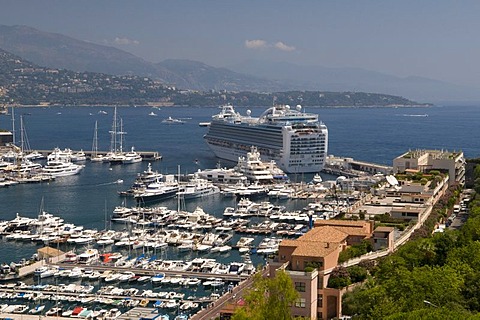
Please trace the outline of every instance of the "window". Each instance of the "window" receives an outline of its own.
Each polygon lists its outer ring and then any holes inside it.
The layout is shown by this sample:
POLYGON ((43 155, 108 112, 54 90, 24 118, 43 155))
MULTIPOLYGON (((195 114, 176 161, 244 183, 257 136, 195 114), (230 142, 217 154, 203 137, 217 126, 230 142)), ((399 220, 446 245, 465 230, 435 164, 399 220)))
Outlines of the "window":
POLYGON ((299 298, 295 303, 295 307, 300 308, 305 308, 306 303, 306 299, 304 298, 299 298))
POLYGON ((305 290, 305 282, 295 282, 295 287, 296 291, 301 292, 305 292, 306 288, 305 290))

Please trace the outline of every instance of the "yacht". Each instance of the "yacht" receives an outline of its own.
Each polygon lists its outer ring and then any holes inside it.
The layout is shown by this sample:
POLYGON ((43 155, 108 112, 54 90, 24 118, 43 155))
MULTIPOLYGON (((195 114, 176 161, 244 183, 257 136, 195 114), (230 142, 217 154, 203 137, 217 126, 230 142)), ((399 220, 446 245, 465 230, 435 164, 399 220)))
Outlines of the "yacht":
POLYGON ((86 161, 87 158, 85 152, 82 150, 80 150, 80 151, 72 153, 71 156, 71 161, 74 162, 82 162, 86 161))
POLYGON ((134 193, 134 197, 139 204, 143 204, 156 202, 175 197, 179 189, 179 184, 174 179, 173 175, 166 175, 165 178, 166 181, 157 181, 148 185, 144 190, 137 193, 134 193))
POLYGON ((116 152, 118 153, 108 154, 107 155, 108 161, 111 165, 122 164, 127 160, 125 156, 125 153, 121 152, 116 152))
POLYGON ((142 157, 138 153, 134 151, 134 147, 132 147, 130 152, 125 153, 122 162, 124 164, 128 164, 137 163, 142 161, 142 157))
POLYGON ((198 198, 206 196, 220 193, 220 189, 212 183, 205 179, 196 177, 185 185, 182 191, 179 191, 177 195, 181 198, 186 200, 191 199, 198 198))
POLYGON ((252 146, 256 147, 261 156, 267 161, 274 160, 281 169, 288 173, 297 173, 318 172, 323 169, 327 153, 328 139, 328 129, 318 118, 318 114, 306 113, 299 104, 294 110, 287 105, 279 105, 268 108, 259 118, 251 117, 251 113, 248 109, 246 116, 241 115, 230 105, 225 105, 219 114, 213 116, 207 132, 204 137, 205 141, 218 158, 236 161, 241 156, 245 156, 252 146))
POLYGON ((99 254, 97 249, 87 249, 87 250, 79 255, 78 256, 78 263, 85 264, 90 264, 98 260, 99 258, 99 254))
POLYGON ((47 157, 47 161, 71 161, 72 159, 73 152, 71 149, 67 148, 66 148, 62 150, 60 148, 56 147, 47 157))
POLYGON ((219 162, 216 168, 212 169, 198 170, 196 174, 199 178, 205 179, 214 183, 227 184, 241 184, 243 185, 247 183, 247 177, 241 173, 232 168, 228 169, 226 168, 222 168, 219 162))
POLYGON ((236 191, 236 195, 238 199, 243 198, 256 199, 266 197, 269 191, 267 187, 260 185, 256 183, 243 188, 240 188, 236 191))
POLYGON ((47 161, 47 163, 42 170, 43 173, 56 177, 75 175, 79 173, 84 167, 84 165, 76 164, 73 163, 69 160, 52 159, 52 160, 47 161))
POLYGON ((276 180, 288 180, 288 176, 279 168, 276 165, 274 159, 269 162, 263 162, 261 159, 260 154, 255 146, 252 146, 250 150, 246 156, 239 156, 237 164, 234 169, 239 172, 243 174, 251 183, 268 184, 272 183, 276 180))
POLYGON ((11 168, 12 168, 11 172, 18 174, 24 174, 38 171, 42 168, 41 164, 34 162, 26 158, 22 158, 15 163, 17 164, 13 164, 11 168))
POLYGON ((167 119, 162 120, 162 123, 175 124, 184 124, 185 122, 179 119, 172 118, 170 115, 167 119))

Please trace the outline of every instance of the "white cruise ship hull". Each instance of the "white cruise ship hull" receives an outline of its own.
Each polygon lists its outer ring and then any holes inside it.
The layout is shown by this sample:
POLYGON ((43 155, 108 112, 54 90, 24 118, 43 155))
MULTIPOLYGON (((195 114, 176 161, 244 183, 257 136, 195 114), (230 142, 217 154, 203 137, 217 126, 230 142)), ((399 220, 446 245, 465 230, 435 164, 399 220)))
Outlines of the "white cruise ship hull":
POLYGON ((301 107, 297 106, 296 110, 292 110, 289 106, 275 106, 268 109, 258 118, 251 117, 249 112, 246 117, 241 115, 234 110, 232 106, 224 106, 219 114, 213 116, 207 133, 204 137, 206 142, 217 157, 235 162, 240 157, 245 157, 253 145, 256 147, 263 161, 269 161, 274 160, 279 168, 288 173, 303 173, 318 172, 323 169, 327 153, 328 139, 328 129, 318 118, 316 114, 301 112, 301 107))

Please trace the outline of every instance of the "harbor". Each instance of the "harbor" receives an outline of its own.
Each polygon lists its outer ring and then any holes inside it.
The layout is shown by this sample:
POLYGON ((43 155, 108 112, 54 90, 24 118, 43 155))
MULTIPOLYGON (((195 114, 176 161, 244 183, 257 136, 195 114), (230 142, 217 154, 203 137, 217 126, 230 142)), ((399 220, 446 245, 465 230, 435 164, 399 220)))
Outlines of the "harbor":
MULTIPOLYGON (((288 174, 290 182, 275 181, 266 185, 268 192, 257 198, 253 196, 249 199, 253 205, 234 194, 241 189, 232 184, 213 182, 221 191, 197 198, 174 197, 139 206, 134 196, 119 195, 133 186, 139 175, 149 170, 165 176, 173 176, 185 189, 196 173, 221 168, 233 168, 239 162, 223 162, 218 167, 217 160, 203 143, 201 137, 206 131, 197 124, 210 115, 190 110, 188 116, 194 115, 192 120, 185 120, 181 127, 192 139, 187 139, 170 125, 168 129, 153 117, 138 115, 141 110, 122 110, 122 113, 131 112, 126 125, 134 122, 138 128, 148 122, 141 134, 135 135, 135 130, 129 129, 128 145, 135 143, 137 150, 156 149, 162 151, 162 161, 117 166, 109 163, 94 163, 87 160, 80 174, 58 178, 43 184, 21 184, 2 189, 0 196, 4 206, 2 220, 12 221, 18 212, 20 217, 37 218, 42 210, 64 219, 63 224, 84 228, 78 237, 64 237, 46 232, 36 241, 29 239, 35 233, 7 232, 0 238, 3 262, 10 266, 12 261, 19 265, 47 244, 69 254, 73 249, 78 257, 89 248, 98 250, 99 260, 102 254, 121 254, 118 265, 102 265, 99 261, 87 265, 68 262, 46 265, 71 270, 77 268, 102 274, 104 268, 135 273, 135 277, 152 277, 157 271, 179 283, 154 286, 151 280, 142 283, 134 280, 108 282, 81 277, 53 276, 39 279, 34 268, 31 274, 20 279, 13 277, 7 284, 24 282, 26 286, 41 285, 71 284, 95 287, 89 295, 99 291, 100 286, 112 286, 113 293, 133 287, 139 289, 133 300, 141 302, 143 290, 151 290, 156 295, 148 298, 147 308, 169 314, 171 320, 182 313, 152 306, 167 293, 185 293, 184 299, 193 296, 195 302, 205 299, 204 309, 186 312, 191 316, 198 312, 203 315, 210 303, 228 298, 229 282, 233 283, 235 291, 248 275, 233 275, 222 287, 206 289, 202 284, 209 279, 203 272, 182 270, 185 266, 201 259, 214 259, 214 266, 219 273, 205 272, 215 278, 228 278, 224 271, 232 262, 245 263, 245 253, 249 255, 253 267, 266 264, 266 257, 275 250, 259 246, 268 237, 271 245, 283 238, 294 239, 308 230, 310 218, 331 218, 340 213, 352 211, 362 199, 362 191, 375 182, 374 174, 342 179, 322 173, 320 181, 312 174, 288 174), (221 235, 227 233, 233 235, 227 244, 211 245, 201 243, 207 234, 221 235), (103 244, 101 239, 109 229, 119 234, 112 244, 103 244), (200 281, 197 286, 180 286, 180 278, 200 281), (151 141, 172 141, 161 145, 145 143, 147 132, 151 141), (201 215, 193 214, 198 206, 205 212, 201 215), (148 269, 136 266, 144 262, 148 269), (118 211, 126 212, 131 210, 128 214, 117 215, 118 211), (167 264, 177 269, 168 271, 167 264), (243 247, 240 243, 250 243, 243 247)), ((67 146, 77 151, 86 150, 91 143, 94 120, 98 120, 101 128, 111 128, 111 119, 79 108, 72 110, 71 124, 80 118, 82 125, 78 130, 81 134, 66 137, 60 143, 51 137, 43 137, 43 127, 49 120, 44 118, 40 130, 32 124, 34 118, 50 111, 52 119, 70 116, 65 109, 60 116, 57 110, 32 110, 33 117, 28 123, 31 142, 48 152, 60 144, 62 150, 67 146)), ((184 110, 174 110, 173 118, 186 118, 184 110)), ((23 300, 0 300, 0 303, 21 305, 23 300)), ((121 313, 136 312, 134 307, 124 308, 123 303, 121 313)), ((39 301, 28 300, 29 310, 37 306, 39 301)), ((72 302, 64 301, 64 308, 75 307, 72 302)), ((103 309, 114 309, 118 306, 106 304, 103 309)), ((54 305, 47 303, 43 314, 54 305)), ((110 140, 105 136, 98 141, 110 140)))

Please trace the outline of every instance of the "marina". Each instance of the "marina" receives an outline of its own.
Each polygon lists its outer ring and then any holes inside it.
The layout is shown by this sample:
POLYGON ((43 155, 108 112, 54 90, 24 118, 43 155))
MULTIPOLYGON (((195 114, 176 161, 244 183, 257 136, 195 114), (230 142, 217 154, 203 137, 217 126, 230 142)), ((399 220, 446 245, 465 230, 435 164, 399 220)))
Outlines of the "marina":
MULTIPOLYGON (((216 293, 228 292, 228 284, 216 289, 204 287, 202 283, 208 280, 203 274, 179 269, 197 259, 214 259, 218 270, 218 278, 227 277, 225 270, 235 262, 244 263, 244 254, 248 253, 254 266, 265 264, 265 256, 274 250, 275 241, 284 237, 295 238, 309 227, 309 214, 329 218, 335 216, 335 207, 347 209, 355 203, 355 194, 348 190, 353 183, 348 180, 338 180, 347 192, 334 198, 328 191, 328 181, 335 181, 336 177, 322 174, 322 184, 310 183, 315 175, 289 174, 290 184, 274 183, 268 186, 269 191, 265 197, 251 200, 255 205, 245 211, 239 210, 244 204, 241 198, 229 197, 222 193, 180 201, 174 197, 143 208, 151 211, 155 208, 166 207, 169 213, 179 218, 171 221, 156 220, 152 222, 149 218, 156 218, 136 206, 134 198, 119 197, 119 192, 124 191, 133 185, 139 174, 147 171, 177 177, 180 165, 181 177, 217 167, 217 161, 200 138, 206 129, 198 126, 198 122, 209 117, 210 112, 203 112, 195 117, 195 121, 189 121, 182 125, 183 130, 190 130, 188 136, 196 136, 189 145, 189 140, 175 132, 161 131, 156 135, 152 134, 163 117, 149 117, 146 112, 136 118, 134 109, 121 113, 129 113, 128 122, 140 127, 145 123, 157 120, 135 137, 135 130, 129 129, 130 139, 140 150, 156 149, 161 151, 164 158, 160 162, 136 163, 126 166, 112 166, 107 163, 96 164, 85 161, 85 167, 79 174, 56 179, 44 184, 21 184, 2 189, 0 195, 3 206, 2 219, 8 221, 14 220, 18 211, 21 217, 38 218, 42 196, 46 211, 64 219, 63 225, 73 224, 86 230, 80 236, 68 238, 66 242, 56 241, 51 234, 40 241, 26 239, 34 233, 9 232, 2 235, 0 251, 3 263, 8 264, 29 257, 46 244, 68 253, 74 249, 77 256, 85 253, 88 247, 98 250, 98 255, 120 253, 123 258, 117 258, 121 265, 74 264, 70 262, 58 264, 59 268, 71 270, 77 267, 90 271, 93 279, 104 272, 93 268, 110 268, 135 273, 136 280, 122 282, 118 279, 107 283, 103 280, 88 280, 82 276, 77 278, 51 276, 39 279, 33 274, 21 280, 27 285, 60 284, 94 285, 94 292, 98 292, 98 285, 118 287, 123 290, 134 287, 140 290, 151 290, 156 293, 165 292, 185 293, 184 297, 195 296, 195 302, 216 293), (164 266, 156 271, 164 273, 165 277, 190 278, 193 287, 173 283, 153 286, 152 280, 142 280, 156 275, 145 269, 128 265, 143 255, 139 261, 148 261, 155 255, 160 262, 178 261, 177 270, 170 271, 164 266), (224 233, 233 235, 228 243, 209 247, 213 237, 207 237, 197 251, 189 248, 190 241, 211 234, 218 236, 224 233), (162 236, 170 235, 172 244, 140 239, 141 234, 155 235, 152 230, 161 231, 162 236), (116 207, 125 212, 133 208, 139 212, 126 214, 123 220, 112 220, 116 207), (114 240, 106 231, 124 233, 126 245, 115 245, 123 239, 114 240), (213 219, 208 224, 201 214, 193 215, 198 206, 213 219), (174 234, 184 233, 184 244, 174 244, 174 234), (172 146, 168 144, 144 143, 146 134, 150 141, 171 141, 172 146), (278 215, 272 207, 286 207, 278 215), (263 239, 272 249, 261 246, 263 239), (10 235, 19 239, 6 239, 10 235), (288 195, 279 196, 280 191, 288 195), (179 149, 181 142, 186 146, 179 149)), ((99 120, 99 127, 111 128, 111 120, 106 118, 101 122, 103 115, 91 109, 85 110, 73 108, 71 112, 74 119, 84 119, 80 131, 86 138, 65 136, 65 141, 60 143, 42 134, 47 119, 42 120, 41 129, 29 123, 31 142, 46 149, 54 149, 57 145, 66 146, 79 151, 90 145, 94 121, 99 120)), ((52 117, 67 117, 71 111, 63 110, 60 116, 54 107, 52 117)), ((172 117, 179 118, 185 117, 184 110, 172 110, 172 117)), ((159 296, 148 298, 147 308, 157 310, 153 305, 159 296)), ((0 304, 24 304, 22 300, 0 300, 0 304)), ((176 311, 159 309, 173 319, 180 314, 176 311)), ((139 307, 143 296, 134 299, 139 302, 139 306, 121 309, 122 314, 139 307)), ((34 117, 51 110, 31 110, 34 117)), ((38 301, 29 301, 29 310, 38 306, 38 301)), ((236 163, 222 163, 221 167, 232 168, 236 163)), ((47 312, 55 306, 48 303, 43 312, 47 312)), ((118 308, 113 305, 105 305, 105 309, 118 308)), ((223 182, 219 189, 228 187, 223 182)), ((196 111, 188 110, 189 115, 196 111)), ((12 279, 14 284, 20 280, 12 279)), ((98 141, 106 140, 105 136, 98 141)), ((88 158, 89 152, 84 151, 88 158)))

